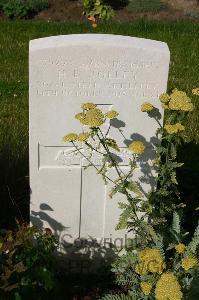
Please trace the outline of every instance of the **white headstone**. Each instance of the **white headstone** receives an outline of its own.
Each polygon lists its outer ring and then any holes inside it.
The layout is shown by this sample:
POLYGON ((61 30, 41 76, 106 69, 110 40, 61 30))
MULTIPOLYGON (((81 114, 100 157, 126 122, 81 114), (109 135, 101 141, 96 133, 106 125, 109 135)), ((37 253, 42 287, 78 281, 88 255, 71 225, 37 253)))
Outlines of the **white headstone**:
MULTIPOLYGON (((162 112, 158 97, 162 92, 166 91, 168 75, 170 54, 166 44, 161 42, 124 36, 96 34, 83 34, 79 35, 58 36, 39 39, 30 42, 30 176, 31 198, 31 219, 32 223, 52 228, 65 242, 71 242, 78 238, 109 238, 116 243, 115 238, 124 238, 124 231, 114 231, 120 214, 117 203, 124 198, 119 194, 111 200, 108 195, 111 185, 105 186, 103 181, 93 168, 84 169, 85 160, 80 156, 74 157, 72 145, 63 142, 62 138, 66 133, 75 132, 81 132, 82 128, 79 122, 73 116, 80 111, 80 104, 87 102, 92 102, 98 104, 102 110, 116 109, 120 114, 116 126, 121 126, 126 140, 112 131, 109 136, 117 139, 121 148, 121 167, 125 170, 128 164, 128 152, 126 148, 129 142, 133 139, 144 141, 147 146, 148 150, 135 175, 135 179, 140 180, 142 189, 145 193, 149 190, 153 180, 147 167, 154 154, 151 146, 158 126, 156 122, 140 111, 140 107, 143 102, 148 101, 155 105, 162 112)), ((96 166, 101 164, 96 156, 96 166)))

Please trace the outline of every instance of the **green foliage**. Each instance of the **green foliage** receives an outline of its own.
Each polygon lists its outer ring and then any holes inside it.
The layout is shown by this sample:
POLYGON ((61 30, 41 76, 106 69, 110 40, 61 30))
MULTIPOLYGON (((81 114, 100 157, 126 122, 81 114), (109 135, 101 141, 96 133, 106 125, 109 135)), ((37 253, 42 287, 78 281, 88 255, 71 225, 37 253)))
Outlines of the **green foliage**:
POLYGON ((0 12, 3 8, 3 4, 5 3, 5 0, 0 0, 0 12))
MULTIPOLYGON (((185 92, 179 91, 176 89, 171 92, 171 97, 175 96, 180 106, 182 101, 182 106, 184 101, 190 104, 190 112, 179 109, 169 109, 169 106, 164 104, 164 101, 162 104, 165 108, 165 115, 164 126, 159 128, 156 134, 158 139, 161 140, 161 145, 156 145, 156 160, 155 162, 157 170, 158 175, 157 182, 157 189, 151 193, 150 198, 150 204, 155 208, 152 213, 151 217, 155 219, 156 225, 164 228, 164 226, 168 227, 168 223, 165 222, 166 220, 170 222, 173 214, 173 211, 182 206, 180 195, 178 188, 177 175, 177 170, 183 166, 183 162, 178 162, 177 151, 180 145, 185 141, 186 137, 186 130, 183 125, 188 115, 188 113, 192 113, 193 106, 185 92), (179 131, 175 128, 176 124, 180 124, 182 127, 182 131, 179 131), (184 96, 186 100, 182 100, 184 96), (157 215, 159 219, 158 222, 157 215)), ((169 100, 170 95, 165 94, 169 100)))
POLYGON ((112 265, 112 272, 116 274, 116 283, 121 286, 127 289, 129 289, 132 287, 137 287, 139 283, 139 277, 134 270, 135 266, 138 261, 137 255, 131 251, 129 251, 124 255, 123 255, 116 260, 112 265))
POLYGON ((79 153, 86 158, 89 164, 86 168, 93 167, 96 169, 97 173, 101 175, 106 185, 109 181, 112 187, 109 193, 110 199, 117 194, 123 194, 127 200, 127 204, 123 203, 119 204, 121 208, 121 215, 116 229, 122 229, 126 228, 133 231, 142 238, 143 242, 148 239, 151 239, 151 236, 154 232, 152 228, 146 220, 147 214, 151 209, 149 203, 144 199, 138 183, 133 178, 133 174, 137 166, 137 162, 139 155, 143 154, 146 145, 139 141, 132 141, 133 148, 128 147, 129 153, 129 168, 125 173, 122 169, 118 162, 117 154, 120 150, 115 140, 111 137, 109 137, 110 128, 117 130, 121 134, 120 130, 113 127, 111 121, 108 129, 104 131, 101 127, 106 121, 108 119, 115 119, 119 114, 115 111, 103 112, 93 103, 86 103, 81 106, 82 112, 76 114, 78 121, 83 124, 88 126, 88 130, 83 134, 87 135, 85 142, 86 151, 87 155, 83 154, 80 142, 77 137, 82 134, 70 133, 64 136, 63 139, 66 142, 71 142, 75 148, 75 153, 79 153), (101 158, 102 164, 101 168, 97 167, 92 161, 93 154, 97 154, 101 158), (107 174, 109 169, 114 168, 116 172, 116 177, 113 181, 107 174))
MULTIPOLYGON (((194 108, 190 98, 185 92, 174 89, 170 95, 165 93, 159 97, 162 106, 166 111, 166 117, 163 127, 154 113, 154 118, 160 126, 157 131, 158 142, 156 146, 156 158, 151 169, 157 171, 157 186, 145 199, 142 194, 138 183, 132 178, 139 158, 145 151, 145 145, 140 141, 132 141, 128 147, 130 153, 128 170, 125 172, 121 169, 114 151, 120 151, 116 141, 108 136, 113 129, 111 121, 108 129, 104 130, 101 126, 106 123, 107 118, 114 119, 119 115, 114 111, 104 113, 93 103, 85 103, 80 107, 84 110, 76 115, 76 119, 82 124, 87 126, 84 143, 87 148, 86 155, 81 152, 82 148, 79 137, 83 134, 71 133, 64 136, 63 141, 72 143, 75 148, 75 152, 82 154, 89 162, 89 167, 94 167, 104 180, 106 185, 109 181, 112 186, 110 193, 111 198, 117 194, 125 196, 125 202, 119 202, 119 207, 122 211, 116 229, 125 229, 134 233, 131 246, 125 245, 127 252, 117 259, 112 270, 115 274, 117 284, 121 286, 122 292, 127 292, 131 299, 143 299, 149 296, 151 300, 156 297, 154 292, 158 286, 159 281, 166 279, 167 288, 162 288, 166 298, 170 299, 173 292, 169 286, 170 279, 172 286, 175 282, 176 292, 180 300, 182 292, 186 298, 190 290, 192 280, 196 277, 198 266, 196 251, 199 244, 199 225, 192 240, 187 247, 188 236, 181 227, 181 220, 184 205, 181 201, 176 174, 176 170, 184 164, 177 161, 177 147, 185 137, 185 132, 184 120, 194 108), (100 170, 92 161, 92 157, 95 152, 102 157, 103 166, 100 170), (111 167, 115 169, 116 178, 109 177, 109 171, 111 167)), ((151 116, 155 108, 151 103, 145 102, 141 107, 141 111, 151 116)), ((107 295, 108 299, 120 299, 126 295, 107 295)), ((192 93, 199 96, 199 89, 194 89, 192 93)))
POLYGON ((122 294, 118 295, 108 294, 110 295, 107 295, 100 299, 103 300, 137 300, 140 299, 136 297, 136 298, 131 295, 127 296, 129 295, 122 294))
POLYGON ((53 254, 57 246, 57 241, 49 229, 45 229, 44 232, 40 232, 34 227, 30 227, 25 224, 21 224, 16 232, 8 231, 2 234, 0 241, 0 270, 1 268, 0 277, 0 293, 6 297, 11 297, 17 294, 16 299, 25 299, 30 293, 34 294, 37 290, 46 291, 52 289, 54 282, 53 266, 54 262, 53 254))
POLYGON ((165 4, 160 0, 130 0, 128 5, 126 9, 132 12, 140 13, 147 12, 157 12, 162 10, 166 8, 165 4))
POLYGON ((103 0, 83 0, 83 5, 85 13, 88 18, 91 16, 95 18, 91 21, 95 22, 96 17, 97 18, 105 20, 109 20, 113 15, 113 11, 111 7, 111 6, 104 4, 103 0))
MULTIPOLYGON (((143 255, 144 258, 148 250, 146 258, 150 256, 150 249, 159 249, 162 258, 164 262, 163 269, 164 272, 172 272, 177 278, 183 292, 183 299, 193 299, 188 296, 197 293, 197 290, 195 284, 199 274, 199 269, 196 263, 185 270, 182 263, 184 259, 191 259, 197 256, 196 250, 199 242, 198 235, 198 227, 191 242, 187 247, 183 242, 187 240, 186 234, 183 233, 180 224, 180 217, 176 210, 173 214, 173 223, 169 229, 168 227, 169 236, 156 236, 154 241, 148 243, 148 247, 144 249, 143 255)), ((140 286, 141 282, 147 282, 155 287, 160 277, 162 272, 158 275, 156 271, 152 272, 148 271, 147 274, 142 273, 142 268, 144 269, 151 266, 156 258, 151 256, 151 262, 149 259, 148 264, 143 261, 140 266, 141 274, 138 275, 136 265, 141 262, 138 253, 143 251, 143 250, 135 251, 135 246, 138 250, 138 242, 132 249, 128 246, 126 253, 122 253, 122 255, 116 259, 112 266, 112 271, 116 277, 116 282, 121 288, 123 292, 127 291, 130 296, 132 291, 137 291, 137 297, 131 299, 145 299, 143 295, 141 296, 140 286)), ((150 299, 155 299, 153 293, 150 293, 150 299)), ((158 261, 155 264, 157 268, 158 261)))
POLYGON ((0 4, 0 6, 6 16, 10 18, 19 18, 19 19, 31 17, 31 16, 48 7, 48 0, 7 0, 6 3, 2 4, 0 4))
POLYGON ((196 254, 197 249, 199 245, 199 225, 198 225, 195 231, 192 239, 188 246, 188 251, 192 252, 192 253, 196 254))
POLYGON ((173 231, 177 233, 178 234, 180 234, 181 229, 180 220, 179 214, 176 212, 174 212, 173 217, 173 222, 172 227, 173 231))

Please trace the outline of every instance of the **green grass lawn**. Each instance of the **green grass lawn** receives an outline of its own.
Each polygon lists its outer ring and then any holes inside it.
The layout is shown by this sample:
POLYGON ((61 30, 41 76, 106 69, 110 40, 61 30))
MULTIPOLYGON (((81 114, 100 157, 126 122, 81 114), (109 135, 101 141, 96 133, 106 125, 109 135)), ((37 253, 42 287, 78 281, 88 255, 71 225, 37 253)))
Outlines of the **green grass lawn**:
MULTIPOLYGON (((2 215, 0 217, 4 218, 8 208, 18 210, 13 201, 16 201, 19 205, 21 210, 28 210, 28 206, 24 200, 29 193, 28 190, 24 191, 24 186, 25 176, 28 176, 28 46, 29 40, 47 36, 56 35, 78 33, 105 33, 125 35, 152 39, 167 42, 171 52, 171 59, 168 89, 176 87, 190 92, 195 87, 199 86, 199 24, 181 22, 177 23, 146 23, 142 21, 130 24, 111 23, 99 25, 95 31, 87 24, 82 25, 62 23, 30 22, 25 21, 23 22, 10 22, 0 23, 0 150, 1 157, 0 162, 1 169, 0 190, 0 197, 8 197, 5 207, 1 207, 2 215)), ((190 115, 187 127, 187 133, 190 139, 199 142, 199 97, 193 97, 195 105, 195 112, 190 115)))

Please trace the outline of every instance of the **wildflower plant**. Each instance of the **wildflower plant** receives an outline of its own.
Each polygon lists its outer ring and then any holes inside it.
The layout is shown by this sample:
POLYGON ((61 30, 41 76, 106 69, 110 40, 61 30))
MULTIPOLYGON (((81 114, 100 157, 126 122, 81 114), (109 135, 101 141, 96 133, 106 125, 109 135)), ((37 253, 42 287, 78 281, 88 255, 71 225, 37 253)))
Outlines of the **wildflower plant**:
POLYGON ((156 134, 159 140, 161 140, 161 144, 156 146, 156 157, 155 162, 157 169, 158 176, 157 181, 157 189, 150 195, 150 203, 154 208, 153 212, 154 216, 153 220, 155 225, 164 228, 164 223, 167 227, 167 222, 168 217, 171 221, 172 212, 182 205, 176 177, 177 169, 183 166, 183 162, 179 162, 177 159, 177 153, 179 145, 186 141, 186 128, 184 124, 188 113, 192 112, 194 108, 190 98, 185 92, 174 89, 170 94, 164 93, 159 97, 161 104, 165 111, 165 120, 164 125, 159 127, 156 134), (159 214, 160 218, 156 218, 159 214))
MULTIPOLYGON (((133 250, 127 249, 127 252, 117 259, 113 265, 112 270, 116 275, 116 283, 121 286, 122 290, 127 292, 129 299, 146 299, 169 300, 174 300, 189 299, 189 293, 192 287, 193 278, 198 278, 199 271, 197 253, 197 248, 199 244, 199 226, 196 228, 195 233, 190 242, 185 242, 187 233, 183 233, 180 222, 180 217, 178 213, 174 211, 173 215, 172 224, 170 228, 170 236, 169 243, 165 241, 165 237, 157 233, 158 239, 151 242, 143 249, 139 249, 133 250)), ((113 299, 110 295, 102 298, 104 300, 113 299)), ((123 299, 118 296, 118 300, 123 299)))
POLYGON ((84 9, 84 15, 86 15, 86 16, 91 23, 93 28, 96 28, 98 19, 107 20, 109 20, 113 15, 113 10, 111 7, 111 6, 105 4, 103 0, 82 0, 84 9))
MULTIPOLYGON (((62 139, 72 143, 76 150, 82 154, 89 162, 88 167, 94 167, 103 178, 105 182, 111 181, 113 186, 110 192, 111 199, 117 192, 125 195, 127 202, 120 202, 121 215, 116 229, 125 229, 134 233, 131 243, 124 249, 124 253, 118 258, 112 266, 112 270, 115 275, 117 284, 120 285, 122 294, 114 295, 106 295, 103 300, 141 299, 174 300, 189 299, 189 295, 194 279, 199 277, 198 257, 199 235, 199 224, 192 238, 183 228, 181 222, 184 206, 179 193, 176 171, 184 164, 177 161, 177 153, 178 147, 186 138, 186 131, 185 120, 188 114, 192 112, 194 108, 190 98, 185 92, 175 89, 170 94, 164 93, 159 98, 165 113, 165 120, 163 125, 160 124, 156 134, 161 143, 156 145, 156 155, 154 162, 157 172, 157 187, 148 195, 147 199, 142 196, 138 183, 133 180, 133 175, 138 163, 138 158, 145 152, 145 145, 140 141, 132 141, 127 149, 133 154, 129 160, 129 171, 124 173, 113 153, 121 151, 116 140, 109 136, 111 123, 104 133, 103 126, 107 119, 117 118, 119 113, 115 111, 103 112, 94 103, 86 103, 82 105, 82 111, 74 116, 79 122, 87 127, 84 133, 69 133, 62 139), (102 156, 102 167, 98 168, 92 161, 92 155, 96 152, 102 156), (118 177, 114 179, 107 176, 109 168, 115 168, 118 177), (91 151, 88 157, 84 155, 80 141, 91 151), (81 139, 80 135, 86 138, 81 139)), ((150 115, 155 108, 150 102, 146 102, 141 105, 141 111, 150 115)), ((193 89, 193 95, 199 95, 199 89, 193 89)))
POLYGON ((59 243, 48 227, 42 230, 38 230, 36 227, 25 224, 19 224, 17 221, 17 229, 13 231, 9 230, 5 231, 1 229, 0 236, 0 299, 29 299, 31 294, 31 299, 39 299, 42 292, 47 296, 46 292, 52 289, 55 283, 55 274, 54 253, 56 250, 59 243))
POLYGON ((109 120, 117 118, 119 114, 117 111, 113 110, 105 112, 98 108, 96 104, 92 103, 85 103, 81 105, 82 112, 77 113, 75 117, 83 126, 84 124, 85 131, 80 133, 69 133, 62 138, 66 142, 71 142, 76 150, 75 151, 76 153, 80 153, 88 162, 87 168, 91 166, 95 168, 99 175, 100 173, 106 185, 110 181, 112 184, 112 188, 109 193, 110 198, 111 198, 118 193, 124 194, 128 202, 119 204, 123 212, 117 226, 117 229, 123 229, 128 227, 128 221, 131 220, 131 226, 138 235, 142 237, 143 240, 148 239, 147 232, 150 232, 150 228, 148 231, 143 231, 146 226, 150 227, 145 220, 146 214, 145 209, 147 205, 137 182, 133 181, 133 175, 134 171, 137 167, 137 159, 145 152, 145 145, 140 141, 132 141, 128 148, 131 157, 129 159, 129 171, 126 173, 122 170, 116 158, 115 158, 120 149, 115 139, 109 137, 109 133, 112 126, 111 121, 108 129, 104 131, 104 124, 109 120), (102 166, 97 168, 92 159, 96 152, 101 158, 102 166), (107 171, 112 168, 115 169, 117 176, 114 180, 107 175, 107 171), (87 156, 85 153, 85 146, 89 153, 87 156), (83 142, 83 147, 81 142, 83 142))

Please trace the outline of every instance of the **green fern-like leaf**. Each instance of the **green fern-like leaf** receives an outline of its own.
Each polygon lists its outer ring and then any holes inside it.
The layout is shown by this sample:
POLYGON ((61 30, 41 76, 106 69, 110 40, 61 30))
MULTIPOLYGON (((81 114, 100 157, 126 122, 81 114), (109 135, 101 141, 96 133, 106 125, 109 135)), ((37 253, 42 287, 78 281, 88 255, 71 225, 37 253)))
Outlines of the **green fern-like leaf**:
POLYGON ((146 234, 147 232, 148 236, 150 236, 152 240, 156 243, 156 240, 157 242, 159 238, 158 237, 153 227, 149 224, 148 225, 145 221, 141 223, 143 224, 141 225, 143 229, 145 232, 146 234))
POLYGON ((164 246, 163 242, 163 238, 161 237, 159 237, 159 239, 155 241, 156 248, 159 249, 160 252, 163 258, 165 257, 164 246))
POLYGON ((140 190, 139 186, 138 186, 137 182, 129 181, 127 185, 127 189, 131 191, 137 195, 138 197, 142 197, 143 195, 140 190))
POLYGON ((114 263, 113 262, 111 271, 116 274, 116 281, 117 285, 127 288, 135 287, 139 285, 139 276, 135 273, 134 269, 137 262, 137 254, 134 253, 130 251, 120 257, 118 257, 114 263))
POLYGON ((198 226, 197 226, 191 242, 189 244, 187 248, 188 251, 193 253, 195 254, 197 249, 199 245, 199 223, 198 226))
POLYGON ((125 287, 129 287, 129 288, 133 286, 136 286, 138 283, 138 279, 133 270, 129 269, 130 270, 126 270, 126 272, 122 274, 118 275, 117 275, 116 279, 116 283, 121 286, 125 287))
POLYGON ((131 217, 132 213, 131 206, 129 204, 119 203, 119 207, 123 209, 122 213, 120 214, 119 221, 116 227, 116 230, 119 230, 127 228, 128 221, 131 217))
POLYGON ((180 218, 178 213, 176 212, 174 212, 173 215, 173 221, 172 228, 175 233, 180 234, 181 230, 180 218))

